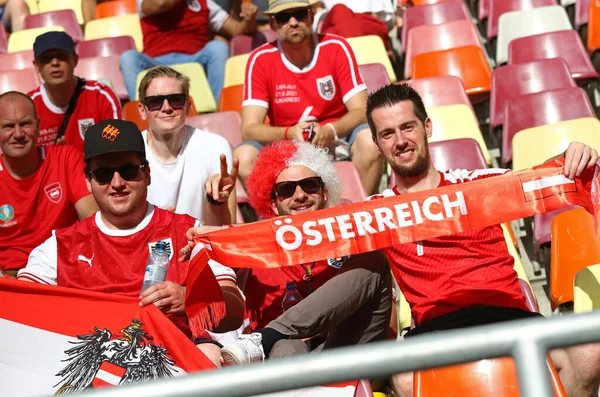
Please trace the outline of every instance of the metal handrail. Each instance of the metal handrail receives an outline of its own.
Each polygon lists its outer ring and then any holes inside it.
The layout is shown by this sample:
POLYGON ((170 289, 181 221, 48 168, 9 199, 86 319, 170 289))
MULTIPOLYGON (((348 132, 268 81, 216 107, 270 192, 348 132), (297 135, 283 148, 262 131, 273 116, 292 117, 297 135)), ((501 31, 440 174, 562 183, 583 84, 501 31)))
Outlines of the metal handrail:
POLYGON ((477 327, 423 335, 402 342, 388 341, 337 349, 242 366, 197 373, 174 379, 169 379, 123 387, 104 389, 84 394, 96 397, 164 396, 179 397, 189 396, 202 397, 242 397, 359 379, 386 377, 398 373, 446 366, 511 355, 515 359, 520 387, 521 395, 525 397, 553 397, 548 368, 545 361, 549 349, 600 341, 600 312, 593 313, 560 316, 547 319, 527 319, 477 327))

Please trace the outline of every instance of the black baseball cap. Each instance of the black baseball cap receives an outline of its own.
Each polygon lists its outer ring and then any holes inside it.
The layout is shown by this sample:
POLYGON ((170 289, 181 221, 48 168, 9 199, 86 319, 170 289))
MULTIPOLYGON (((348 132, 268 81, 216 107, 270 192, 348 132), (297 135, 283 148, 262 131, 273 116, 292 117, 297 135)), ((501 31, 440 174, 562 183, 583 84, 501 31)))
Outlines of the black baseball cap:
POLYGON ((84 160, 86 161, 93 157, 109 153, 130 152, 136 152, 140 154, 145 158, 145 144, 140 130, 135 123, 130 121, 114 119, 108 119, 95 124, 89 127, 85 132, 84 145, 84 160))
POLYGON ((48 50, 60 50, 76 55, 75 44, 72 38, 65 32, 52 31, 40 35, 36 37, 33 47, 35 60, 48 50))

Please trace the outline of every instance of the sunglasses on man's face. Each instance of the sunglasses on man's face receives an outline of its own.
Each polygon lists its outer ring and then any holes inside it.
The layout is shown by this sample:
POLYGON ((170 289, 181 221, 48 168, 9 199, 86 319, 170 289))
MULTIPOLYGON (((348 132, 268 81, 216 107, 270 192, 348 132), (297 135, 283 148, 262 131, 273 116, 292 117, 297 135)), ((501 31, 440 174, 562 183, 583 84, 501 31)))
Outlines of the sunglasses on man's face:
POLYGON ((307 19, 309 13, 308 9, 300 9, 295 11, 287 12, 281 12, 274 15, 275 21, 280 25, 286 25, 293 16, 296 21, 301 22, 307 19))
POLYGON ((323 186, 323 180, 319 177, 311 177, 296 181, 286 181, 275 184, 274 189, 274 194, 281 199, 286 199, 293 196, 296 190, 296 186, 300 186, 303 191, 308 194, 314 194, 319 192, 323 186))
POLYGON ((134 180, 137 176, 139 170, 146 168, 145 164, 138 165, 136 164, 126 164, 116 168, 106 167, 102 167, 90 172, 99 185, 104 185, 109 183, 112 181, 115 171, 119 173, 120 177, 126 181, 130 181, 134 180))
POLYGON ((171 108, 178 110, 184 108, 187 100, 187 94, 178 93, 180 94, 157 95, 149 96, 144 99, 144 103, 149 111, 156 111, 161 109, 166 98, 171 108))

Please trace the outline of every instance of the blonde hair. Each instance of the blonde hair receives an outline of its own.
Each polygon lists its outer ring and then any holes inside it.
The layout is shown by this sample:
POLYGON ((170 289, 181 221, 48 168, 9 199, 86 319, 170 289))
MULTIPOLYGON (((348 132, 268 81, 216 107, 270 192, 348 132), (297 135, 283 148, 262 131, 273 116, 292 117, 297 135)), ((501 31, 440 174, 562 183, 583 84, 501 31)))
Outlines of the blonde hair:
POLYGON ((190 78, 184 75, 178 71, 174 69, 167 66, 157 66, 148 70, 142 79, 138 88, 138 95, 140 102, 144 100, 146 96, 146 92, 149 86, 154 79, 162 77, 175 78, 179 82, 184 93, 189 97, 190 83, 190 78))

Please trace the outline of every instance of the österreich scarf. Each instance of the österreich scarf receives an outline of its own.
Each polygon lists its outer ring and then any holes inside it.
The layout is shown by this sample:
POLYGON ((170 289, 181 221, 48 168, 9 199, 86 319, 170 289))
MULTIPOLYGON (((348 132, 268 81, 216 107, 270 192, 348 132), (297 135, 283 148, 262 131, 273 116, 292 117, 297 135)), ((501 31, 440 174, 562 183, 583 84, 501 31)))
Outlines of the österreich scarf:
MULTIPOLYGON (((210 233, 196 238, 196 245, 190 264, 190 276, 188 280, 188 296, 193 296, 196 289, 203 289, 192 275, 205 268, 211 258, 230 267, 253 268, 267 268, 287 266, 367 252, 395 245, 458 233, 527 217, 572 205, 582 206, 596 217, 600 197, 599 166, 588 169, 573 181, 564 176, 564 159, 552 161, 533 168, 476 181, 386 198, 339 206, 293 216, 284 216, 210 233)), ((200 314, 189 304, 186 296, 186 310, 191 320, 200 314)), ((202 330, 191 325, 193 333, 202 330)))

